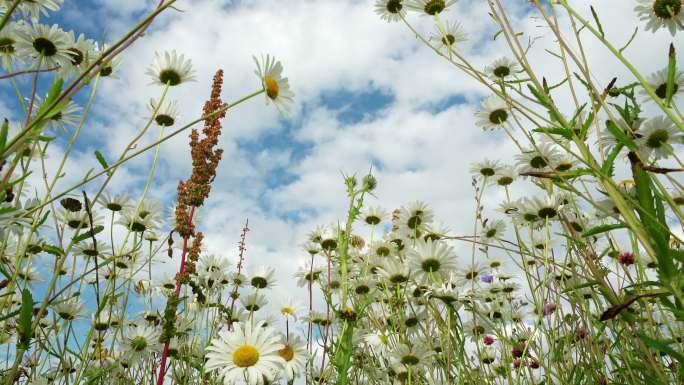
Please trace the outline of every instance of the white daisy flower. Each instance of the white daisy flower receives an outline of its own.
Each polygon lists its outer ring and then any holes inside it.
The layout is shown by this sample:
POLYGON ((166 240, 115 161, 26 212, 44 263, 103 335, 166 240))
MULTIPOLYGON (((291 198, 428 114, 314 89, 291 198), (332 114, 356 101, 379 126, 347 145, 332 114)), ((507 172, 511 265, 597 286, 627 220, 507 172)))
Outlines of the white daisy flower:
POLYGON ((72 58, 72 54, 68 51, 69 45, 68 35, 55 24, 51 26, 36 23, 31 26, 27 26, 17 29, 18 40, 15 46, 19 55, 41 60, 41 68, 46 68, 61 67, 70 65, 72 58))
POLYGON ((276 353, 285 361, 284 372, 286 380, 291 383, 295 377, 299 377, 305 370, 307 362, 309 358, 306 341, 302 341, 299 337, 290 335, 289 337, 281 336, 280 343, 285 346, 276 353))
MULTIPOLYGON (((655 72, 648 76, 646 80, 650 87, 660 99, 666 99, 667 95, 667 91, 668 69, 666 68, 655 72)), ((676 71, 675 74, 673 86, 673 100, 677 100, 675 99, 684 92, 684 71, 676 71)), ((650 96, 642 88, 639 92, 647 101, 650 100, 650 96)))
POLYGON ((655 160, 662 159, 669 157, 673 151, 672 144, 682 144, 683 137, 681 131, 676 127, 672 121, 665 117, 659 116, 646 121, 643 126, 638 132, 640 136, 636 141, 640 154, 644 160, 651 159, 655 160))
POLYGON ((111 195, 107 192, 103 192, 98 199, 98 203, 99 203, 105 208, 113 212, 117 212, 122 210, 128 207, 131 203, 131 198, 125 193, 120 193, 116 195, 111 195))
POLYGON ((646 26, 646 30, 650 30, 654 32, 661 28, 667 28, 673 37, 678 30, 682 30, 682 25, 684 22, 684 12, 682 12, 682 4, 681 0, 638 0, 638 4, 634 9, 637 13, 640 19, 647 22, 646 26))
POLYGON ((403 5, 403 0, 376 0, 375 6, 375 12, 379 15, 382 20, 389 22, 395 22, 400 20, 406 15, 406 11, 403 5))
POLYGON ((197 266, 197 276, 201 283, 206 287, 210 289, 220 287, 229 283, 230 283, 229 269, 230 263, 227 259, 218 257, 214 255, 205 255, 201 256, 197 266))
POLYGON ((47 16, 49 15, 48 11, 58 11, 60 7, 64 0, 30 0, 26 1, 21 1, 19 8, 24 16, 29 16, 33 22, 37 22, 41 15, 47 16))
POLYGON ((408 251, 409 263, 415 274, 414 278, 418 281, 423 282, 431 282, 436 278, 440 278, 446 279, 449 275, 457 266, 456 256, 452 247, 441 241, 433 241, 429 239, 426 241, 421 239, 417 241, 415 247, 408 251))
POLYGON ((265 296, 261 293, 257 292, 254 292, 244 296, 240 296, 240 301, 245 309, 251 312, 255 312, 263 308, 268 302, 265 296))
POLYGON ((453 50, 455 45, 467 41, 468 36, 460 23, 447 21, 444 30, 436 26, 436 31, 431 35, 430 39, 439 42, 437 46, 438 50, 443 50, 447 53, 452 50, 453 50))
POLYGON ((477 119, 476 124, 484 130, 491 130, 503 127, 510 115, 510 109, 506 102, 495 94, 481 101, 482 110, 478 111, 475 115, 477 119))
POLYGON ((494 80, 506 80, 506 78, 513 76, 517 73, 521 71, 521 66, 516 62, 506 57, 501 57, 493 62, 489 66, 485 67, 484 71, 487 75, 489 77, 494 80))
POLYGON ((12 71, 14 62, 17 61, 23 61, 22 56, 17 53, 17 45, 19 38, 18 30, 23 26, 16 22, 9 22, 0 32, 0 58, 3 68, 8 71, 12 71))
POLYGON ((427 225, 432 222, 434 215, 433 210, 425 203, 421 201, 414 201, 409 203, 405 206, 401 207, 398 218, 399 223, 401 227, 404 227, 412 231, 418 230, 422 226, 427 225))
POLYGON ((153 62, 145 73, 153 79, 151 84, 176 86, 188 81, 195 81, 194 71, 192 68, 192 63, 190 59, 186 59, 183 54, 179 55, 173 49, 171 52, 167 51, 162 55, 156 52, 153 62))
POLYGON ((261 265, 255 266, 250 266, 248 277, 249 276, 251 286, 257 289, 265 289, 272 288, 276 284, 274 276, 275 272, 274 268, 267 266, 261 265))
POLYGON ((377 269, 377 273, 380 277, 389 282, 392 286, 403 283, 408 281, 409 277, 411 274, 410 266, 396 259, 387 259, 383 261, 381 266, 377 269))
POLYGON ((506 227, 506 223, 502 220, 494 220, 486 222, 487 223, 482 230, 482 237, 486 240, 491 240, 498 239, 502 236, 505 231, 506 227))
POLYGON ((407 368, 411 368, 414 373, 421 368, 429 365, 429 359, 433 356, 434 352, 430 350, 428 346, 421 344, 414 344, 412 347, 405 344, 400 344, 392 353, 391 356, 399 363, 407 368))
POLYGON ((296 321, 302 304, 300 301, 292 297, 288 297, 286 300, 281 303, 280 308, 280 313, 286 317, 292 317, 296 321))
POLYGON ((470 170, 470 171, 475 177, 479 179, 492 177, 500 171, 501 167, 500 161, 486 159, 472 164, 470 170))
POLYGON ((163 127, 168 127, 173 126, 175 122, 180 115, 178 104, 179 103, 175 100, 170 101, 166 100, 159 106, 157 101, 153 98, 152 98, 147 106, 150 113, 154 114, 155 109, 158 112, 153 117, 156 124, 163 127))
POLYGON ((504 165, 499 168, 494 176, 490 179, 492 185, 505 186, 512 184, 519 175, 513 166, 508 165, 504 165))
POLYGON ((81 301, 77 298, 73 298, 68 300, 64 300, 52 306, 53 311, 61 318, 68 321, 72 321, 76 319, 84 316, 84 307, 81 301))
POLYGON ((80 34, 76 39, 73 31, 67 32, 69 44, 67 50, 71 56, 70 64, 64 66, 59 69, 59 74, 64 78, 69 78, 81 74, 89 65, 95 56, 97 47, 96 43, 92 40, 86 39, 84 34, 80 34))
POLYGON ((282 76, 283 65, 273 57, 267 55, 265 59, 262 55, 261 61, 253 56, 257 69, 255 73, 259 78, 265 91, 267 104, 272 101, 280 113, 284 113, 289 112, 290 107, 294 100, 294 94, 290 89, 288 78, 282 76))
POLYGON ((529 172, 537 172, 550 170, 550 165, 554 164, 559 156, 559 153, 556 147, 549 143, 545 142, 541 142, 531 149, 525 149, 522 154, 519 154, 515 157, 517 161, 520 173, 529 172))
POLYGON ((250 385, 264 385, 266 380, 271 382, 285 366, 285 361, 277 352, 285 348, 272 329, 262 327, 260 323, 255 325, 248 323, 234 324, 234 329, 229 332, 222 330, 217 338, 213 339, 207 350, 205 367, 207 371, 216 371, 222 380, 224 385, 233 385, 244 381, 250 385))
POLYGON ((368 207, 364 209, 361 215, 362 220, 367 224, 373 226, 378 224, 384 220, 387 216, 387 212, 384 208, 377 206, 371 206, 373 207, 368 207))
MULTIPOLYGON (((81 116, 79 113, 83 110, 80 106, 72 101, 68 100, 53 108, 51 111, 57 110, 60 112, 54 113, 49 113, 49 118, 45 122, 45 128, 55 130, 59 129, 65 132, 67 131, 67 126, 76 127, 78 126, 81 120, 81 116)), ((37 114, 40 110, 43 104, 43 99, 37 96, 34 105, 34 114, 37 114)))
POLYGON ((127 326, 122 335, 122 342, 121 349, 125 352, 132 362, 136 362, 150 354, 161 352, 161 343, 159 342, 160 332, 153 327, 142 324, 144 325, 127 326))
POLYGON ((434 16, 446 10, 451 5, 455 4, 456 0, 411 0, 406 3, 407 8, 419 12, 421 12, 425 15, 434 16))

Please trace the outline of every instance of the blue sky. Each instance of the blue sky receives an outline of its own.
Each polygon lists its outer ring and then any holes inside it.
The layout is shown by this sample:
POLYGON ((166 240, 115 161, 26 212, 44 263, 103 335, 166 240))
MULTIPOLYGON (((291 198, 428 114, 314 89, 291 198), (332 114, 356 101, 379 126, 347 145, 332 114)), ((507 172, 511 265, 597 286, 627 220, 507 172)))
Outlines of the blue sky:
MULTIPOLYGON (((271 0, 231 2, 216 0, 181 0, 176 4, 183 12, 168 11, 125 55, 117 79, 103 79, 92 115, 86 125, 62 188, 84 176, 89 168, 99 168, 92 151, 99 148, 110 160, 118 156, 127 140, 135 134, 148 114, 145 105, 150 97, 158 98, 161 90, 149 84, 145 71, 155 52, 174 49, 192 58, 198 81, 171 90, 168 97, 180 101, 183 123, 198 116, 209 91, 211 77, 218 66, 225 70, 224 100, 232 101, 259 88, 251 56, 269 53, 281 60, 297 98, 292 115, 283 118, 260 97, 228 112, 221 142, 225 154, 209 201, 202 210, 201 230, 207 232, 207 250, 235 261, 239 234, 245 219, 249 218, 252 230, 248 236, 248 262, 275 266, 283 293, 297 294, 291 274, 304 254, 299 247, 313 227, 343 218, 346 202, 341 174, 363 174, 372 166, 380 182, 375 199, 368 202, 391 210, 411 200, 424 200, 436 209, 438 218, 448 224, 455 234, 467 233, 472 226, 473 196, 468 169, 471 163, 487 158, 511 162, 515 149, 502 132, 484 133, 473 124, 480 99, 487 96, 486 90, 420 44, 403 25, 384 23, 373 11, 372 1, 339 1, 271 0)), ((61 15, 42 22, 58 22, 65 29, 73 29, 97 40, 106 35, 112 42, 155 5, 151 1, 68 0, 61 15)), ((459 47, 480 69, 503 55, 503 41, 491 39, 495 32, 483 1, 461 0, 443 17, 461 22, 472 38, 459 47)), ((191 172, 186 135, 180 135, 162 146, 161 160, 150 195, 167 206, 174 202, 176 183, 191 172)), ((149 153, 129 163, 114 180, 109 191, 139 193, 151 161, 149 153)), ((631 6, 618 2, 602 15, 604 28, 615 41, 626 41, 633 29, 624 27, 626 20, 637 21, 631 6)), ((665 50, 671 39, 667 33, 643 34, 627 52, 647 74, 665 65, 638 54, 641 47, 658 44, 665 50)), ((598 53, 599 43, 586 45, 598 79, 630 79, 626 70, 598 53)), ((543 47, 554 49, 552 36, 532 19, 513 23, 543 47)), ((556 59, 543 53, 531 59, 537 69, 551 80, 558 77, 556 59)), ((429 34, 435 29, 429 18, 416 16, 411 19, 419 30, 429 34)), ((520 17, 528 9, 525 0, 509 2, 520 17)), ((163 261, 158 271, 175 272, 178 261, 163 261)), ((64 138, 49 156, 59 159, 64 138)), ((590 0, 577 1, 578 8, 588 12, 590 0)), ((151 142, 158 134, 153 130, 144 140, 151 142)), ((490 202, 499 199, 492 191, 490 202)))

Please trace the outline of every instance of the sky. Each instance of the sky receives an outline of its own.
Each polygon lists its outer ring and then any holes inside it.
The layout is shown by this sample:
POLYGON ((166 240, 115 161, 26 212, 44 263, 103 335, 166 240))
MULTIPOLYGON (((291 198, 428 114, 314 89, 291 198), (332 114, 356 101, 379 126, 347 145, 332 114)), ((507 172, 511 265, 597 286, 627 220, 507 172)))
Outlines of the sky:
MULTIPOLYGON (((304 289, 297 289, 292 275, 306 254, 300 246, 314 227, 344 220, 347 203, 342 174, 364 175, 371 167, 379 185, 369 203, 391 210, 414 199, 424 201, 435 209, 437 218, 447 224, 455 236, 472 233, 475 203, 469 165, 487 158, 511 162, 516 149, 503 132, 484 132, 475 125, 474 114, 488 91, 425 47, 401 23, 387 23, 374 14, 373 1, 334 0, 261 0, 257 1, 179 0, 175 9, 164 13, 141 39, 125 52, 115 79, 102 79, 94 106, 58 191, 83 177, 90 168, 99 168, 92 151, 98 149, 109 159, 115 159, 133 135, 140 130, 149 114, 145 104, 162 93, 145 73, 156 52, 174 50, 191 58, 198 80, 170 89, 168 97, 179 101, 183 123, 197 118, 210 90, 212 76, 219 67, 225 71, 223 99, 231 102, 260 88, 251 55, 271 54, 281 61, 296 97, 291 115, 282 116, 260 96, 231 110, 224 121, 220 147, 225 150, 209 200, 201 210, 200 230, 205 233, 206 251, 236 261, 241 226, 249 219, 246 263, 274 266, 280 290, 274 291, 273 302, 288 295, 304 297, 304 289)), ((42 21, 85 33, 92 39, 114 41, 156 5, 154 1, 138 0, 67 1, 59 15, 42 21)), ((460 22, 471 38, 457 48, 480 69, 506 54, 503 39, 493 39, 497 31, 482 0, 459 0, 442 18, 460 22)), ((182 134, 161 146, 160 162, 149 195, 167 207, 173 204, 177 183, 189 175, 191 168, 187 135, 182 134)), ((557 59, 542 49, 555 49, 553 37, 543 21, 528 17, 529 5, 523 0, 506 1, 515 26, 536 43, 531 63, 552 85, 561 79, 557 59)), ((589 18, 589 4, 595 4, 608 38, 622 46, 640 23, 633 10, 633 1, 572 1, 580 13, 589 18)), ((671 36, 665 31, 654 33, 641 31, 625 54, 647 75, 664 67, 671 36), (663 51, 662 60, 642 53, 663 51)), ((614 75, 625 85, 631 78, 627 70, 604 52, 599 42, 586 35, 585 50, 598 84, 607 84, 614 75)), ((139 195, 153 158, 150 152, 126 164, 112 181, 109 191, 139 195)), ((496 190, 486 193, 485 210, 493 219, 503 217, 495 211, 502 196, 496 190)), ((436 29, 431 18, 411 14, 410 19, 420 32, 431 33, 436 29)), ((159 273, 176 271, 178 260, 159 264, 159 273)), ((64 143, 60 141, 51 149, 50 158, 59 159, 64 143)), ((143 141, 152 142, 159 133, 152 130, 143 141)), ((572 116, 569 100, 560 102, 572 116)), ((458 250, 469 250, 469 245, 455 245, 458 250)), ((514 186, 514 191, 525 192, 525 186, 514 186)))

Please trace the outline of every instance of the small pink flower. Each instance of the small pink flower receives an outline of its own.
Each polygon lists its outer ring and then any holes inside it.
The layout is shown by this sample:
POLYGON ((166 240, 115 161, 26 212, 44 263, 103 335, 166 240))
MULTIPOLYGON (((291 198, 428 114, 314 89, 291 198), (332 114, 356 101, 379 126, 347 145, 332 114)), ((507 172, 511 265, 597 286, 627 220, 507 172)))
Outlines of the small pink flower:
POLYGON ((483 338, 483 343, 488 346, 489 346, 495 343, 495 338, 491 336, 488 335, 483 338))
POLYGON ((626 266, 631 265, 635 263, 635 258, 634 254, 628 251, 624 251, 626 252, 621 252, 618 257, 618 258, 619 263, 626 266))

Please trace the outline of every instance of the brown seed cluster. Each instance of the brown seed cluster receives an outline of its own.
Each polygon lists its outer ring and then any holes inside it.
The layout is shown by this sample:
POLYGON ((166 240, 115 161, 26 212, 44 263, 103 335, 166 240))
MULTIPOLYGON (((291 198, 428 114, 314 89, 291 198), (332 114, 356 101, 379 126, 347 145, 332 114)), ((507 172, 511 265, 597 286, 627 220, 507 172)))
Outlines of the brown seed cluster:
POLYGON ((176 229, 184 238, 195 234, 190 214, 190 208, 201 206, 210 193, 211 187, 223 150, 217 147, 221 130, 220 120, 226 115, 226 111, 216 112, 226 106, 220 97, 223 80, 223 70, 218 70, 214 76, 210 99, 205 104, 203 110, 203 116, 212 115, 205 120, 201 139, 198 130, 193 129, 190 135, 190 143, 193 168, 190 178, 186 181, 180 181, 178 185, 178 205, 176 209, 176 229))

